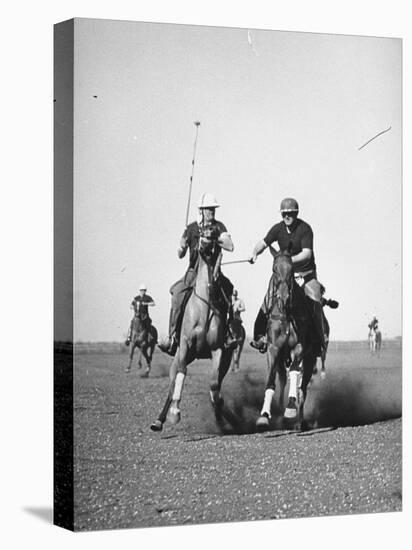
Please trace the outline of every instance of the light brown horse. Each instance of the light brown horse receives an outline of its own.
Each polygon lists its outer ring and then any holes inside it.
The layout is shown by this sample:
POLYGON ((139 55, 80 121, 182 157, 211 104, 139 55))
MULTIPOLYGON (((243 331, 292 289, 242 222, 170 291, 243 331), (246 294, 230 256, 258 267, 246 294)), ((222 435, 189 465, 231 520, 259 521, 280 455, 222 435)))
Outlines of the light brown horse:
POLYGON ((168 395, 164 406, 158 418, 151 426, 152 431, 161 431, 166 418, 174 424, 180 421, 180 402, 188 365, 196 358, 212 358, 213 366, 210 388, 210 398, 217 414, 223 405, 223 399, 220 393, 221 385, 224 377, 229 369, 232 352, 224 348, 226 328, 226 315, 218 306, 220 295, 218 284, 219 269, 221 258, 221 253, 216 239, 204 232, 199 241, 199 255, 196 279, 194 289, 185 308, 178 347, 170 368, 170 381, 168 395))
POLYGON ((304 405, 308 387, 316 361, 316 355, 313 344, 316 337, 313 324, 303 291, 294 280, 292 259, 289 251, 276 253, 272 252, 274 256, 273 271, 265 301, 265 308, 269 315, 267 330, 267 343, 268 375, 263 406, 259 417, 256 422, 257 430, 262 431, 269 429, 271 414, 271 406, 276 387, 275 380, 278 375, 280 389, 279 402, 280 407, 284 412, 284 418, 298 422, 298 428, 304 427, 304 405), (287 378, 289 372, 289 393, 287 406, 284 410, 284 394, 287 378))
POLYGON ((158 336, 157 330, 150 322, 146 315, 136 314, 132 322, 131 338, 129 359, 129 363, 125 370, 126 373, 130 373, 134 354, 136 348, 138 353, 138 365, 139 369, 142 368, 142 356, 145 360, 146 364, 146 369, 142 375, 143 379, 148 377, 151 369, 151 364, 155 346, 157 342, 158 336))

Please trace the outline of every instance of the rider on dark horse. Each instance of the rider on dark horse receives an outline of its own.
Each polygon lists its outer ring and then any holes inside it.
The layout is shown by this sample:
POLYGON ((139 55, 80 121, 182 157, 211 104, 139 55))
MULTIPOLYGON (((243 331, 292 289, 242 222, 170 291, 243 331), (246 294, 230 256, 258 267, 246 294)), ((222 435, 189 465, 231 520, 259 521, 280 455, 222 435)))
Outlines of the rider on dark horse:
MULTIPOLYGON (((148 307, 152 307, 156 305, 152 297, 146 294, 147 290, 146 284, 142 283, 139 288, 139 294, 135 296, 129 308, 134 310, 134 317, 139 317, 142 322, 146 328, 149 328, 152 322, 148 311, 148 307)), ((128 346, 130 343, 133 324, 134 319, 132 319, 125 344, 128 346)))
MULTIPOLYGON (((189 265, 185 275, 172 286, 170 290, 172 297, 169 325, 169 335, 166 341, 158 345, 161 350, 173 356, 176 351, 178 344, 180 325, 185 306, 195 284, 196 278, 196 269, 198 258, 198 245, 201 234, 206 230, 217 239, 218 251, 222 250, 233 251, 233 244, 230 236, 224 224, 215 219, 215 210, 220 206, 217 202, 215 197, 210 193, 204 193, 201 197, 198 204, 199 214, 198 220, 188 225, 183 233, 177 253, 179 258, 183 258, 189 249, 189 265)), ((222 309, 231 316, 231 298, 233 290, 233 286, 229 279, 225 277, 219 269, 218 276, 218 282, 222 296, 222 309)), ((228 333, 226 340, 228 347, 233 344, 233 337, 228 333)))
MULTIPOLYGON (((277 242, 281 251, 290 250, 294 269, 295 281, 303 288, 315 327, 317 338, 317 355, 321 355, 322 351, 326 349, 324 333, 324 321, 323 306, 328 305, 333 308, 339 307, 336 301, 323 298, 324 287, 317 279, 316 266, 313 247, 313 232, 309 224, 298 217, 299 207, 297 201, 292 198, 287 198, 281 201, 280 211, 283 221, 271 227, 265 238, 256 244, 250 261, 254 263, 259 255, 268 247, 277 242)), ((261 308, 256 319, 254 327, 254 338, 250 345, 264 354, 267 347, 265 336, 269 312, 265 310, 266 299, 264 304, 261 308)))

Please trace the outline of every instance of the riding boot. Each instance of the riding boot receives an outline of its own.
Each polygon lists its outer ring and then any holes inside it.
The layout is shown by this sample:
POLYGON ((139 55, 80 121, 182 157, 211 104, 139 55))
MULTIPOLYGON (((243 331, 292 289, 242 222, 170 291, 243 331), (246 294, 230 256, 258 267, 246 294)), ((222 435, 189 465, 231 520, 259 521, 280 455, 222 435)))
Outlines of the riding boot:
POLYGON ((250 344, 253 348, 257 349, 260 353, 265 353, 267 349, 267 345, 265 337, 267 326, 267 317, 261 307, 258 313, 254 326, 254 337, 250 344))
POLYGON ((176 331, 180 313, 180 309, 176 308, 172 302, 172 307, 170 312, 169 323, 169 334, 167 339, 163 342, 158 344, 159 349, 168 354, 174 356, 176 352, 178 341, 177 343, 176 331))
POLYGON ((322 307, 322 303, 313 300, 308 297, 308 302, 310 303, 311 307, 314 324, 318 341, 317 351, 317 355, 321 356, 322 352, 326 349, 325 335, 324 320, 324 316, 322 307))

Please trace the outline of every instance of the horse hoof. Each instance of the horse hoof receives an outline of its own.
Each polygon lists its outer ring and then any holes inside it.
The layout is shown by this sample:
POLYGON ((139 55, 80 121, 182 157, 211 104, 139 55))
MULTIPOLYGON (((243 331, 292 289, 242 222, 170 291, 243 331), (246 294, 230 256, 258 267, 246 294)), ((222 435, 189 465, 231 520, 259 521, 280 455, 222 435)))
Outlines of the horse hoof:
POLYGON ((321 371, 320 375, 321 377, 321 379, 325 379, 326 375, 326 372, 325 371, 321 371))
POLYGON ((296 398, 289 398, 289 399, 286 409, 285 407, 284 418, 288 419, 292 419, 296 418, 297 414, 296 398))
POLYGON ((181 416, 180 410, 176 408, 177 409, 170 409, 167 416, 167 420, 172 424, 174 425, 180 422, 181 416))
POLYGON ((146 372, 140 375, 142 376, 139 377, 144 378, 148 378, 149 376, 149 372, 146 372))
POLYGON ((159 420, 157 420, 151 424, 150 429, 153 431, 162 431, 163 427, 163 425, 161 421, 159 420))
POLYGON ((257 419, 256 424, 257 430, 262 432, 267 430, 269 426, 269 419, 267 413, 264 413, 257 419))
POLYGON ((131 369, 127 367, 126 367, 124 371, 126 373, 130 373, 131 369))

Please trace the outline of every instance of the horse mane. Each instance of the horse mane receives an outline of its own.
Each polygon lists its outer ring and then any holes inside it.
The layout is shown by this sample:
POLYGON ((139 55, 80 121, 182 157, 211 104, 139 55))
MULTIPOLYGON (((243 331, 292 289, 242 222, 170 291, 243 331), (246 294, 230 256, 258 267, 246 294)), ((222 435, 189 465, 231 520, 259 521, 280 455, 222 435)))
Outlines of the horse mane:
POLYGON ((290 256, 291 256, 292 242, 290 241, 286 250, 282 251, 281 250, 277 251, 272 245, 269 245, 269 250, 272 255, 274 259, 281 255, 290 256))

